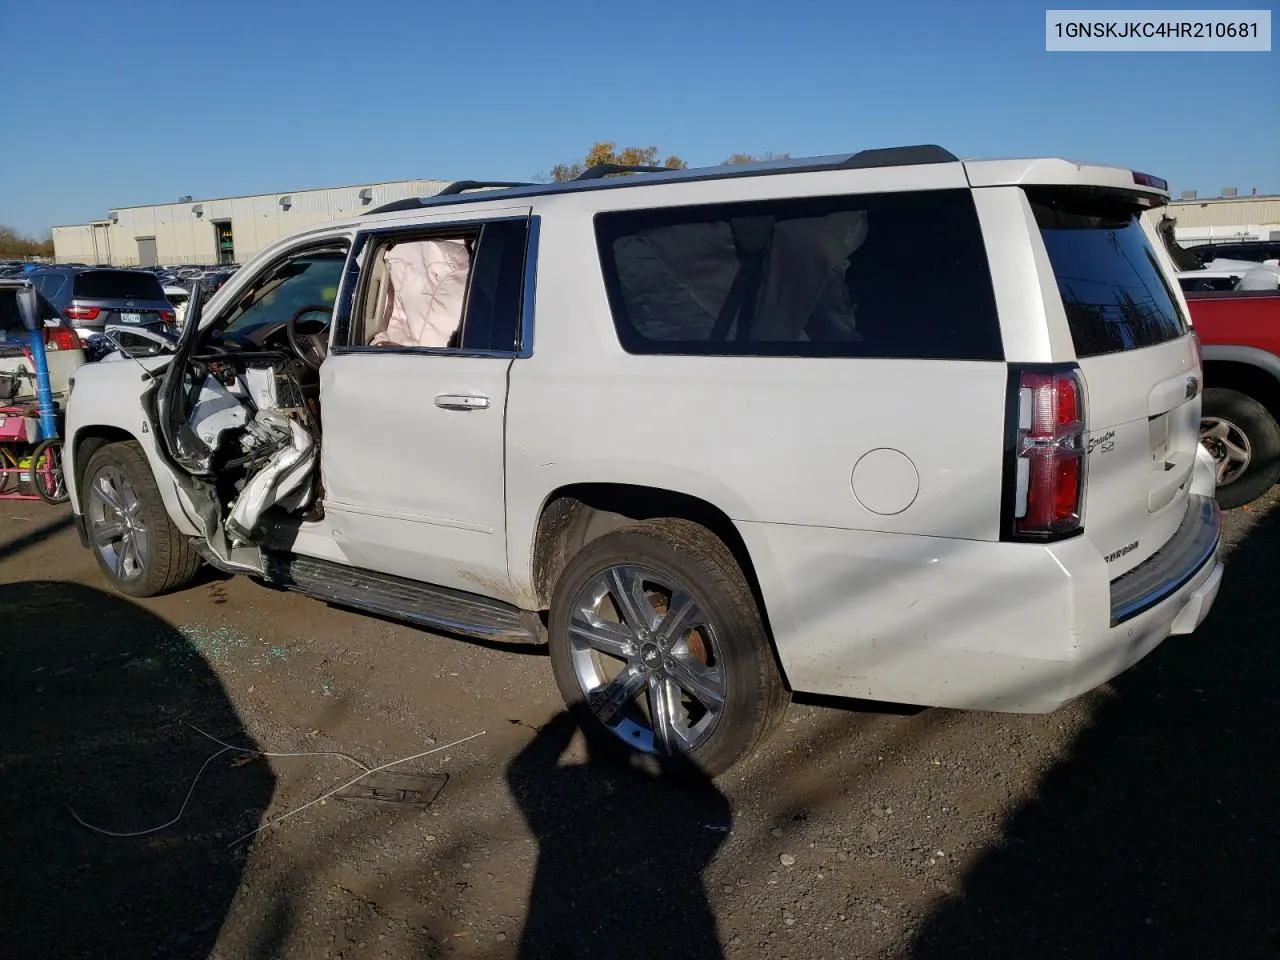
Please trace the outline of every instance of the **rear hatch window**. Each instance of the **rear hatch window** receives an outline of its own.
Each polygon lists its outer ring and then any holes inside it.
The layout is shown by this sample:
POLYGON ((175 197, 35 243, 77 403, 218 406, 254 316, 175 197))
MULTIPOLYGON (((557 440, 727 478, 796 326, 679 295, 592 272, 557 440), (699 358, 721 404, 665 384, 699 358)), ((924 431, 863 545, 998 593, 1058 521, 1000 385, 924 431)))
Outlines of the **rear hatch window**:
POLYGON ((160 283, 154 274, 138 271, 125 271, 100 270, 82 272, 76 275, 73 287, 73 298, 84 300, 121 300, 126 299, 156 301, 161 301, 165 299, 160 283))
POLYGON ((1113 201, 1078 190, 1027 191, 1053 269, 1078 357, 1088 357, 1148 347, 1183 337, 1189 329, 1140 221, 1141 209, 1130 203, 1113 201))
POLYGON ((1085 533, 1106 560, 1112 580, 1156 552, 1174 534, 1185 515, 1198 438, 1200 373, 1174 281, 1157 257, 1158 235, 1142 221, 1146 208, 1135 200, 1084 188, 1026 189, 1052 269, 1086 387, 1088 468, 1083 520, 1085 533))

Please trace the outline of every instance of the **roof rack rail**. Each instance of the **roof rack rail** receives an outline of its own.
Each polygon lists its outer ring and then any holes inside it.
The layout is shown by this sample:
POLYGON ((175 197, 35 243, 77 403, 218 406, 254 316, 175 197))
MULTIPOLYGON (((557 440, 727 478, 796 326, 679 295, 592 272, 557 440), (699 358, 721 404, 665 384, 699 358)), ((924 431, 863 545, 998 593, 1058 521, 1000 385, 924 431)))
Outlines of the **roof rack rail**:
POLYGON ((447 196, 460 194, 466 191, 491 188, 510 188, 532 186, 533 184, 526 182, 500 181, 479 181, 464 180, 451 183, 434 196, 447 196))
POLYGON ((423 198, 414 197, 404 199, 390 202, 366 211, 363 215, 367 216, 376 214, 394 212, 420 208, 423 204, 423 198))
POLYGON ((593 180, 620 173, 646 173, 671 172, 676 168, 646 165, 631 165, 611 163, 602 163, 589 168, 573 179, 577 181, 584 181, 593 180))
POLYGON ((857 152, 838 165, 840 169, 849 169, 889 166, 958 162, 959 158, 946 149, 934 144, 924 144, 899 147, 868 149, 857 152))
POLYGON ((464 180, 450 183, 436 194, 424 197, 412 197, 387 203, 367 211, 364 215, 369 215, 418 209, 438 197, 453 196, 459 195, 466 191, 490 188, 514 188, 531 186, 535 184, 525 182, 503 181, 478 181, 464 180))

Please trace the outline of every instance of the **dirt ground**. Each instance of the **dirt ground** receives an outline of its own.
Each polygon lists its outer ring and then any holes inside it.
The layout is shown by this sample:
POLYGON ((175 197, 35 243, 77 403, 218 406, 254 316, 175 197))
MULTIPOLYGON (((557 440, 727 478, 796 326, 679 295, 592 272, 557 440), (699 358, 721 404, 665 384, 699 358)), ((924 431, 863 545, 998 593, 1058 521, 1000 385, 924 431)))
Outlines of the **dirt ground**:
POLYGON ((1171 639, 1132 672, 1050 716, 1011 716, 799 702, 764 753, 715 783, 664 788, 626 771, 591 763, 580 736, 564 718, 544 654, 446 639, 212 572, 180 594, 137 603, 107 592, 89 553, 78 546, 66 509, 0 503, 0 798, 0 956, 19 958, 540 958, 650 957, 805 958, 1181 958, 1280 958, 1280 765, 1274 761, 1280 706, 1280 494, 1228 517, 1229 567, 1217 608, 1197 635, 1171 639), (369 766, 447 746, 400 769, 449 777, 426 809, 384 808, 332 798, 238 843, 241 836, 358 775, 355 761, 332 755, 247 760, 230 750, 209 761, 179 823, 136 837, 106 836, 78 822, 123 834, 166 824, 182 806, 193 777, 218 746, 195 728, 231 744, 280 753, 339 751, 369 766))

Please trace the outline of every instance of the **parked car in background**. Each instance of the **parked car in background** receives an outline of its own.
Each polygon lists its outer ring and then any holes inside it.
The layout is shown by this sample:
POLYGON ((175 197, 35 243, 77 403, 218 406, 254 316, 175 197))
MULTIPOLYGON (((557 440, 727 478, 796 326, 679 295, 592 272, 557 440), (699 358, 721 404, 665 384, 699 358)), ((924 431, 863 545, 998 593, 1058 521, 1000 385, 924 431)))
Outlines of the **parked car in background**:
POLYGON ((1280 479, 1280 290, 1230 291, 1191 290, 1184 294, 1204 354, 1205 390, 1201 418, 1201 442, 1215 458, 1218 502, 1225 508, 1238 507, 1259 498, 1280 479))
POLYGON ((83 268, 56 266, 38 269, 27 277, 38 291, 75 329, 83 342, 102 335, 108 325, 133 326, 173 327, 176 320, 175 311, 167 300, 157 277, 147 271, 115 268, 83 268))
POLYGON ((1217 260, 1209 267, 1177 272, 1178 283, 1184 292, 1270 291, 1280 289, 1280 268, 1270 264, 1245 261, 1217 260))
POLYGON ((1253 262, 1257 263, 1280 259, 1280 241, 1248 240, 1249 241, 1211 242, 1189 246, 1186 248, 1207 265, 1221 259, 1253 262))
POLYGON ((163 292, 167 300, 173 307, 175 314, 175 323, 179 329, 184 325, 187 306, 191 293, 187 287, 175 283, 163 286, 163 292))
MULTIPOLYGON (((34 401, 36 397, 34 371, 25 351, 30 338, 17 307, 17 291, 28 285, 24 280, 0 279, 0 380, 3 384, 0 394, 0 403, 34 401)), ((65 404, 71 376, 87 359, 76 332, 48 301, 38 296, 39 316, 44 325, 43 334, 51 388, 55 401, 65 404)))

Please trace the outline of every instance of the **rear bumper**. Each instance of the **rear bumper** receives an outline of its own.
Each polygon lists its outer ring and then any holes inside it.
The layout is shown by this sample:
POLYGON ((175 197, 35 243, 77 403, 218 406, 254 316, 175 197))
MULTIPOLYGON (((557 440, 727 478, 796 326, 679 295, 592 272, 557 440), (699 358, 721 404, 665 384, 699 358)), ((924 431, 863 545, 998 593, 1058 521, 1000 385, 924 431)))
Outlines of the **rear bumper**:
POLYGON ((1179 531, 1161 551, 1129 573, 1112 582, 1104 559, 1085 536, 1048 546, 943 539, 755 523, 738 524, 755 564, 780 659, 790 685, 797 691, 913 704, 1024 713, 1047 713, 1128 669, 1171 635, 1190 633, 1206 618, 1216 598, 1222 575, 1219 553, 1220 515, 1211 497, 1193 497, 1179 531))
POLYGON ((1221 512, 1214 498, 1206 496, 1191 496, 1181 525, 1166 545, 1137 567, 1111 582, 1111 626, 1115 627, 1153 608, 1173 595, 1194 578, 1217 553, 1221 535, 1221 512))

